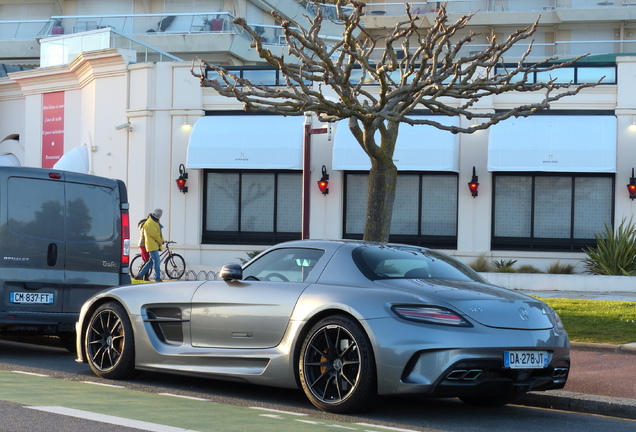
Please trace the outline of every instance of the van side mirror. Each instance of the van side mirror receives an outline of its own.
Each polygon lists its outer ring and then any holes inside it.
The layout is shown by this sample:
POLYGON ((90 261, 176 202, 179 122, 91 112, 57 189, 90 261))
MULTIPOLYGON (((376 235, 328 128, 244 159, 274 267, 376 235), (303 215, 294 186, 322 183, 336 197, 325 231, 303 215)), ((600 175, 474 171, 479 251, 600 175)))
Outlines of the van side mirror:
POLYGON ((243 278, 243 273, 241 265, 237 263, 227 264, 227 265, 223 266, 220 272, 220 276, 223 280, 227 281, 240 280, 243 278))

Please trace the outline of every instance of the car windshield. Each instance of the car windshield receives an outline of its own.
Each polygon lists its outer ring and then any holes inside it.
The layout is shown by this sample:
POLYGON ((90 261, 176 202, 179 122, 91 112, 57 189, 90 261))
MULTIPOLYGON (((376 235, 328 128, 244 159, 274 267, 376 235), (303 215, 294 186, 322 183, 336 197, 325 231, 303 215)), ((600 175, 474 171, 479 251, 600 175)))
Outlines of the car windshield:
POLYGON ((353 259, 360 270, 371 280, 388 279, 435 279, 484 282, 482 278, 471 269, 458 261, 445 255, 433 251, 415 247, 411 248, 387 245, 380 245, 376 246, 365 246, 357 248, 353 253, 353 259))

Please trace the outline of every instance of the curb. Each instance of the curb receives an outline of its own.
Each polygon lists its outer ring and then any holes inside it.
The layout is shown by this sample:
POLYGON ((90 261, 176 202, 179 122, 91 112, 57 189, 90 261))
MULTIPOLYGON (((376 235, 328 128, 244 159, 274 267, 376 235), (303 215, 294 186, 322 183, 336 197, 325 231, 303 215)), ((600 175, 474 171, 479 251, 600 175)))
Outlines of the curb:
POLYGON ((614 344, 584 343, 582 342, 571 342, 571 349, 586 351, 592 351, 613 353, 624 354, 636 354, 636 342, 632 343, 620 344, 622 345, 614 344))
POLYGON ((556 390, 550 390, 542 392, 529 392, 518 400, 515 404, 524 406, 528 406, 589 414, 593 414, 618 418, 632 419, 636 419, 636 400, 623 398, 615 398, 603 396, 596 396, 579 393, 556 390))

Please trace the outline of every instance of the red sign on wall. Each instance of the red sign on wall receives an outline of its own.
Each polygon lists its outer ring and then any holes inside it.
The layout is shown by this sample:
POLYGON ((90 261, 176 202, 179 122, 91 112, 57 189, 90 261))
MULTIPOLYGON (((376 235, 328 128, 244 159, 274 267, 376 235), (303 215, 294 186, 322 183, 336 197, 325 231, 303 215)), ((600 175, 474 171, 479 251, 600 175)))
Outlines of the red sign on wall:
POLYGON ((52 93, 47 93, 43 94, 42 125, 42 168, 52 168, 55 164, 62 156, 64 152, 64 102, 65 96, 64 92, 56 92, 52 93))

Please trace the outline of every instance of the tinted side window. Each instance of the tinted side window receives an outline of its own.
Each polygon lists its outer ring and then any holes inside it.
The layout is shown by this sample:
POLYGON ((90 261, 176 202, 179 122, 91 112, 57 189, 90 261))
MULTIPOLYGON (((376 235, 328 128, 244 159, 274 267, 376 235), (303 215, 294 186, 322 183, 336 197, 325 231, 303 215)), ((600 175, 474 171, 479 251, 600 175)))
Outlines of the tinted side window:
POLYGON ((245 280, 250 276, 258 280, 267 280, 297 282, 301 282, 305 280, 318 261, 324 253, 324 250, 296 248, 286 248, 274 250, 262 256, 244 269, 243 276, 245 280))
POLYGON ((80 184, 67 183, 67 229, 69 241, 103 241, 112 239, 115 234, 115 224, 118 218, 115 213, 116 209, 115 196, 111 189, 102 187, 80 184))
POLYGON ((64 184, 61 182, 13 177, 8 179, 8 226, 11 231, 19 235, 54 240, 64 240, 64 184))

